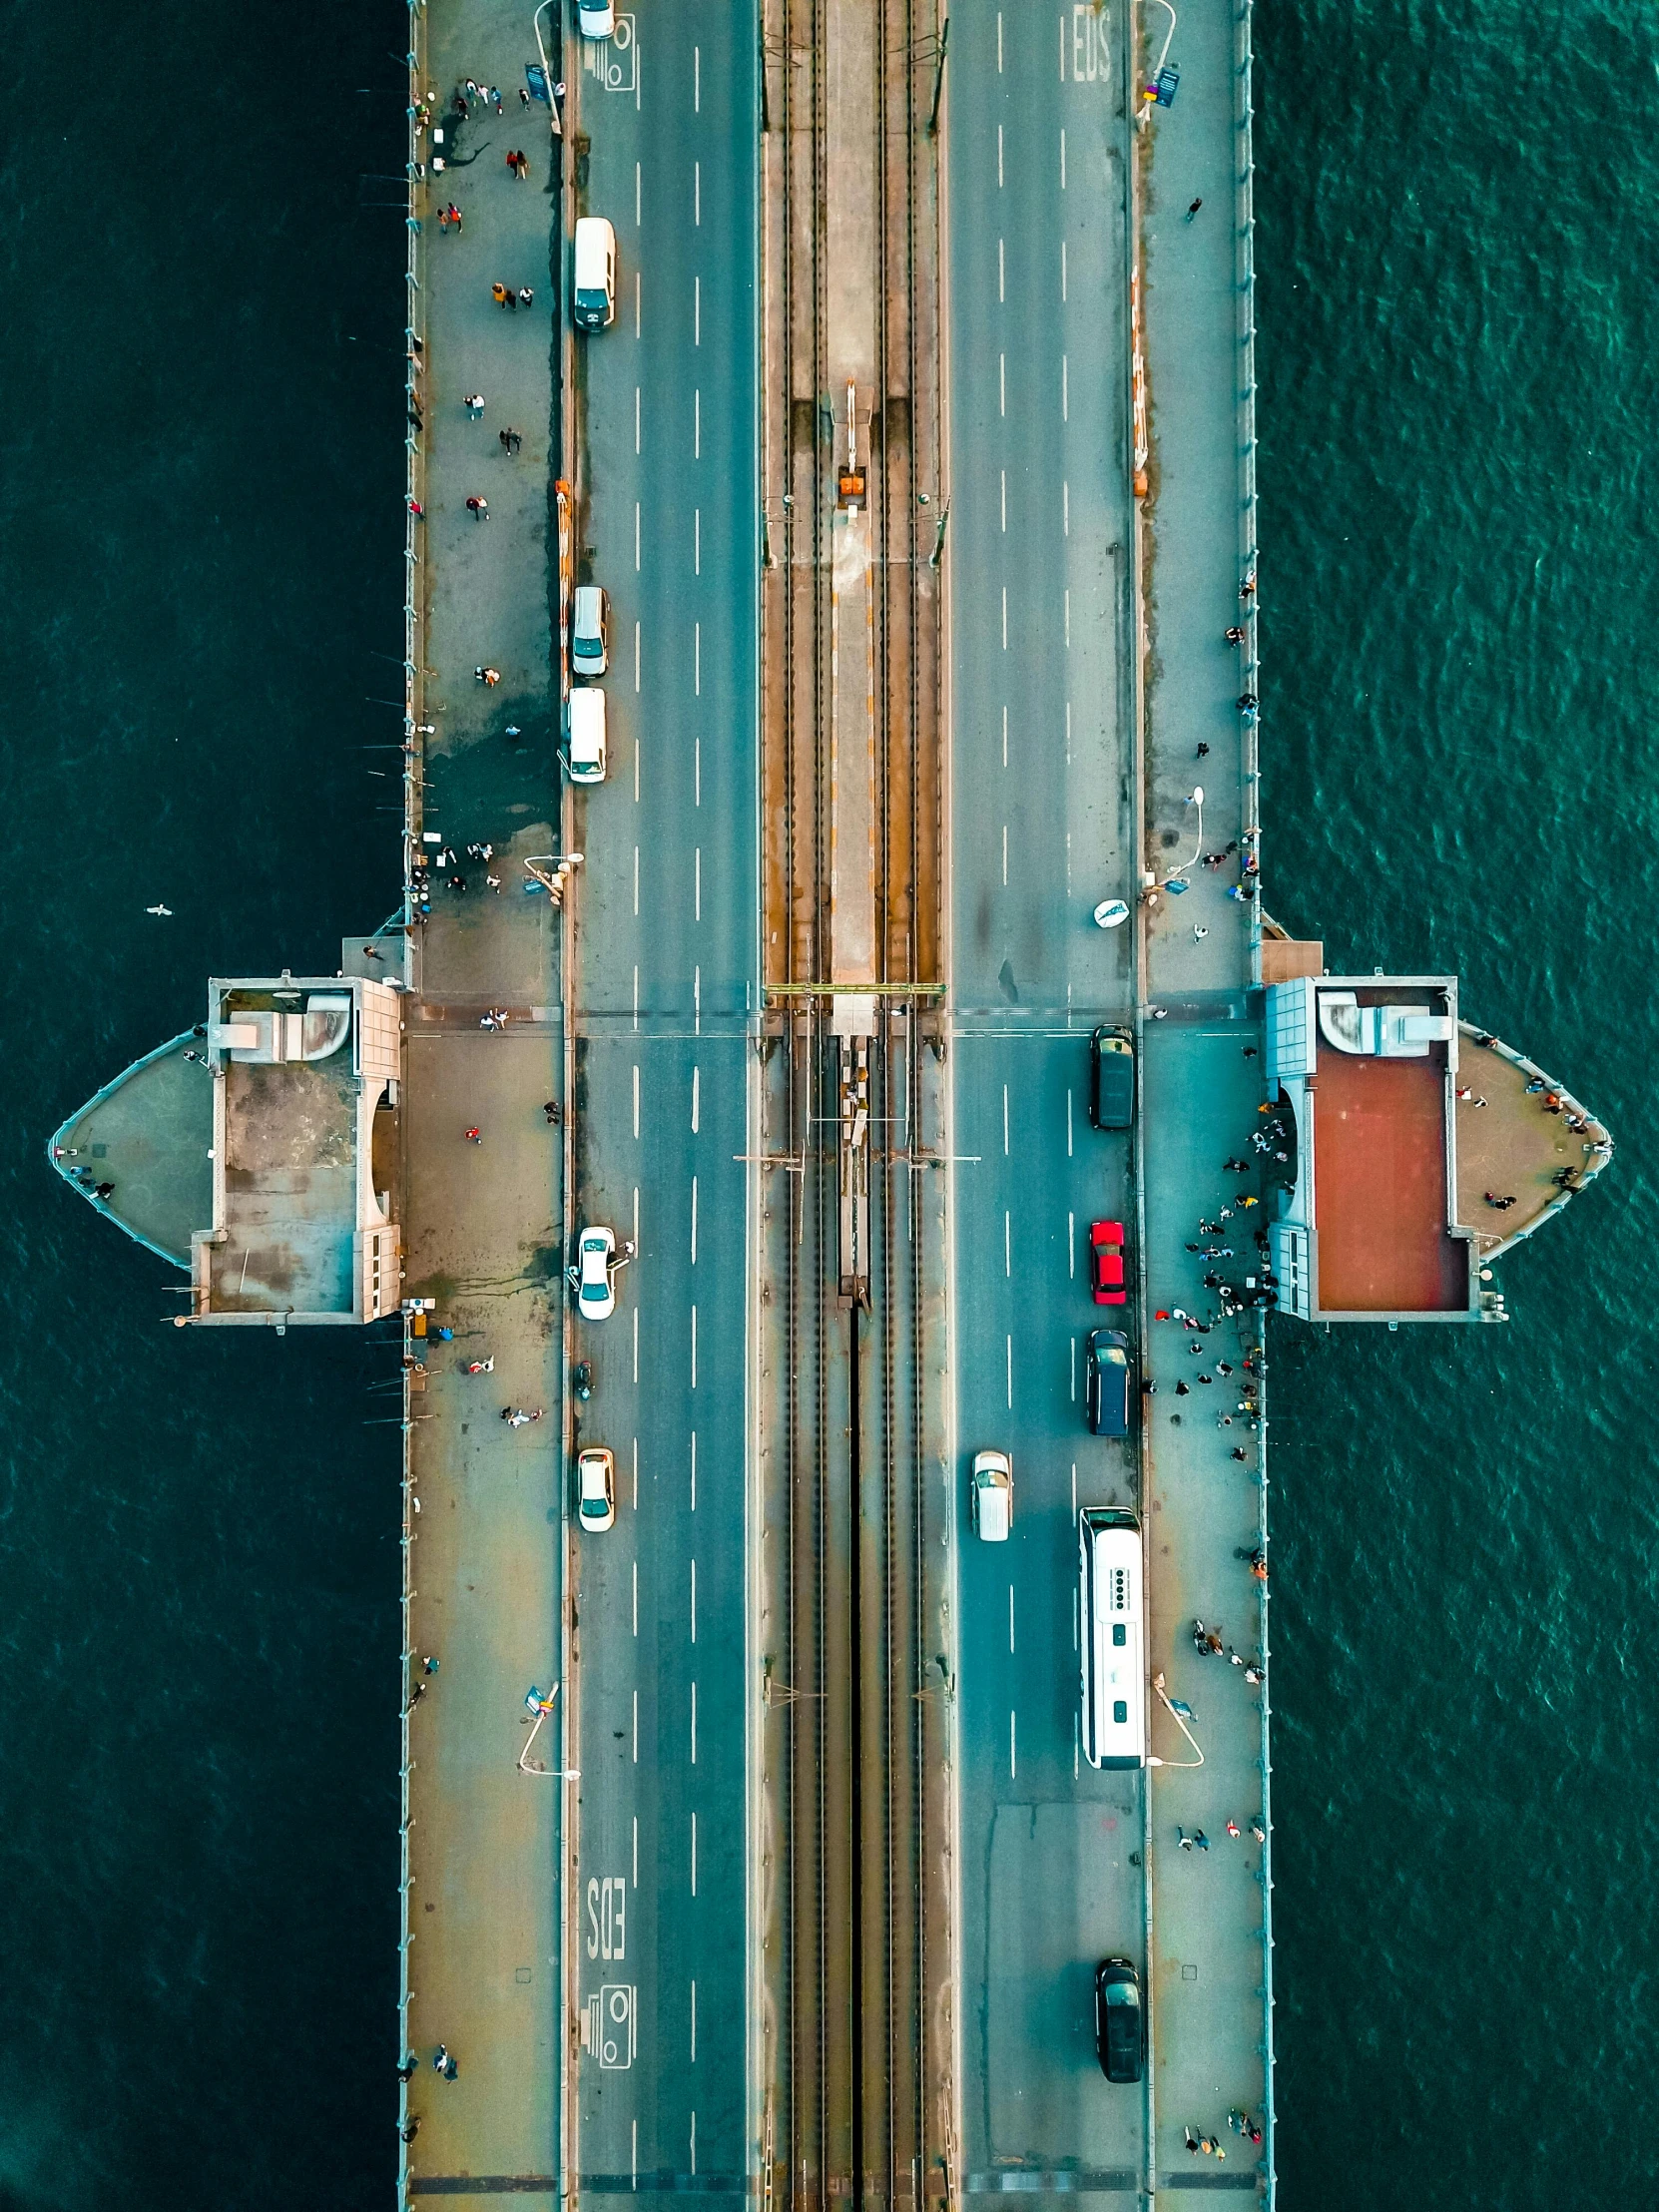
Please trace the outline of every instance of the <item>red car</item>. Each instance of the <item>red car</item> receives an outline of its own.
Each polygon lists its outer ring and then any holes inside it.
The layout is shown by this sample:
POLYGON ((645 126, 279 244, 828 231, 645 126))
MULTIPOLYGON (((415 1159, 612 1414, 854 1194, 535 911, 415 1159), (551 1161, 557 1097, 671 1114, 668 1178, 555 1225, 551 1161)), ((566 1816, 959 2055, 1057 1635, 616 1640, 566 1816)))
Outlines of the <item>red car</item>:
POLYGON ((1123 1253, 1124 1230, 1121 1222, 1095 1221, 1090 1228, 1090 1268, 1094 1302, 1098 1305, 1121 1305, 1126 1303, 1125 1268, 1123 1253))

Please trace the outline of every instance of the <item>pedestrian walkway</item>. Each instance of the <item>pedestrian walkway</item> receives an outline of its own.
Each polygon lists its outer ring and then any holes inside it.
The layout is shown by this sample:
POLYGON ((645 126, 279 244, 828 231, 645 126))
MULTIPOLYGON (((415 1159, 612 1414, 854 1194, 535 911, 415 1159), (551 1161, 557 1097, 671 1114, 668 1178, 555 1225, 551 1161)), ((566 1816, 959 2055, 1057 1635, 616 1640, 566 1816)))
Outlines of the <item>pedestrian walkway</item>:
MULTIPOLYGON (((535 1722, 525 1696, 560 1679, 565 1520, 560 1385, 563 1285, 562 1133, 542 1110, 563 1088, 558 914, 523 864, 558 848, 548 527, 551 441, 557 434, 553 266, 559 203, 550 193, 548 110, 519 102, 526 64, 538 60, 528 12, 495 0, 436 0, 419 15, 431 126, 417 141, 429 172, 416 200, 417 470, 420 721, 427 727, 419 827, 429 867, 429 913, 414 947, 404 1103, 406 1294, 431 1300, 409 1444, 406 2049, 419 2064, 406 2089, 406 2195, 455 2193, 458 2179, 533 2201, 558 2191, 562 2018, 557 1888, 564 1782, 520 1767, 535 1722), (505 1408, 540 1411, 542 1419, 509 1425, 505 1408), (523 149, 529 169, 522 181, 505 157, 523 149), (451 102, 460 87, 471 113, 460 121, 451 102), (442 2045, 454 2078, 431 2061, 442 2045)), ((557 1705, 529 1755, 548 1770, 562 1765, 557 1705)))
POLYGON ((1242 1156, 1255 1165, 1263 1064, 1252 983, 1257 841, 1254 699, 1255 585, 1249 275, 1248 17, 1226 0, 1192 0, 1169 56, 1180 69, 1179 98, 1149 121, 1143 223, 1145 320, 1152 445, 1146 570, 1151 657, 1147 701, 1148 906, 1142 1100, 1149 1395, 1147 1475, 1154 1695, 1151 1824, 1156 2162, 1159 2185, 1254 2189, 1271 2163, 1266 1717, 1266 1585, 1259 1578, 1266 1492, 1259 1310, 1225 1313, 1262 1273, 1253 1225, 1261 1179, 1223 1165, 1242 1156), (1198 1619, 1222 1647, 1200 1651, 1193 1630, 1198 1619), (1247 2114, 1263 2142, 1228 2121, 1247 2114))

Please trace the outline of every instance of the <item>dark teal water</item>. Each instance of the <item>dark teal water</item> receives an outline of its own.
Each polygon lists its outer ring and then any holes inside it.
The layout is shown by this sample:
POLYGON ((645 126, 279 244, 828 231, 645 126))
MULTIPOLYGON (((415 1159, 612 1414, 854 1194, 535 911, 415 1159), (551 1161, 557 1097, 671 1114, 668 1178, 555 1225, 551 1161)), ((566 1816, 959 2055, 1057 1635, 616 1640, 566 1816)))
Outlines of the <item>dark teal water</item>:
POLYGON ((57 1120, 136 1054, 198 1017, 208 973, 338 965, 338 936, 382 917, 396 897, 395 786, 365 777, 399 718, 364 695, 395 698, 400 647, 402 224, 363 175, 401 168, 405 16, 393 6, 65 10, 34 3, 0 10, 12 80, 0 168, 5 460, 0 473, 0 810, 7 850, 0 1198, 9 1251, 0 1346, 0 2205, 7 2212, 194 2212, 384 2203, 394 2165, 398 1573, 395 1429, 362 1425, 393 1407, 368 1387, 396 1359, 357 1335, 175 1332, 171 1275, 63 1191, 41 1156, 57 1120))
POLYGON ((1659 1556, 1653 1453, 1655 1225, 1652 959, 1659 876, 1659 579, 1653 511, 1659 432, 1659 307, 1651 241, 1659 205, 1659 11, 1591 3, 1260 0, 1258 160, 1264 712, 1269 906, 1300 933, 1325 935, 1331 967, 1457 970, 1466 1010, 1572 1082, 1614 1128, 1620 1151, 1601 1185, 1501 1269, 1509 1328, 1397 1334, 1277 1332, 1274 1383, 1276 1957, 1281 2175, 1286 2212, 1584 2207, 1649 2200, 1659 1922, 1659 1690, 1653 1659, 1659 1556))

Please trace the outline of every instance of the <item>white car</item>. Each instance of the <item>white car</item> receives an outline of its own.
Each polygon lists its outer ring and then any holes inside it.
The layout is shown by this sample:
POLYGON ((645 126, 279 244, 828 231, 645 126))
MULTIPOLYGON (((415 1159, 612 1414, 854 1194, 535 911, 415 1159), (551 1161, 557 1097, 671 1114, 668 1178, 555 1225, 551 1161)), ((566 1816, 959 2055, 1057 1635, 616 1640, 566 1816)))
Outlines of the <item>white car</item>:
POLYGON ((571 691, 568 708, 568 749, 566 760, 570 780, 575 784, 590 785, 604 782, 607 774, 607 729, 606 694, 598 688, 584 687, 571 691))
POLYGON ((615 1311, 614 1274, 633 1257, 634 1247, 631 1240, 618 1257, 614 1233, 607 1226, 590 1226, 581 1232, 578 1239, 576 1263, 568 1270, 569 1279, 576 1292, 579 1312, 584 1319, 597 1322, 609 1318, 615 1311))
POLYGON ((612 1527, 615 1519, 614 1456, 608 1447, 588 1447, 579 1452, 577 1462, 578 1512, 580 1524, 585 1531, 601 1532, 612 1527))
POLYGON ((591 39, 610 38, 614 31, 614 9, 610 0, 577 0, 577 22, 580 36, 591 39))
POLYGON ((1007 1454, 994 1448, 975 1453, 971 1466, 970 1506, 973 1525, 978 1538, 987 1541, 1005 1541, 1009 1537, 1012 1514, 1012 1484, 1011 1463, 1007 1454))
POLYGON ((573 675, 591 680, 602 678, 608 670, 608 604, 606 592, 600 586, 582 585, 575 589, 570 627, 570 658, 573 675))

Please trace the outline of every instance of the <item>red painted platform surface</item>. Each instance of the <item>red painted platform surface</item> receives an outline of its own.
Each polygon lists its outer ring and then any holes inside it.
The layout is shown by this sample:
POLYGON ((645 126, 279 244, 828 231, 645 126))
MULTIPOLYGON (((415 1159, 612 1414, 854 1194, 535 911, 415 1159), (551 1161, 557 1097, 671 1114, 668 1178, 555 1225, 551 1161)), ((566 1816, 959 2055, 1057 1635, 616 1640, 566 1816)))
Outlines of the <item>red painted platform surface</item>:
POLYGON ((1389 1060, 1345 1054, 1321 1045, 1315 1106, 1315 1165, 1320 1309, 1326 1313, 1463 1311, 1468 1303, 1467 1246, 1447 1236, 1443 1069, 1438 1052, 1419 1060, 1389 1060))

